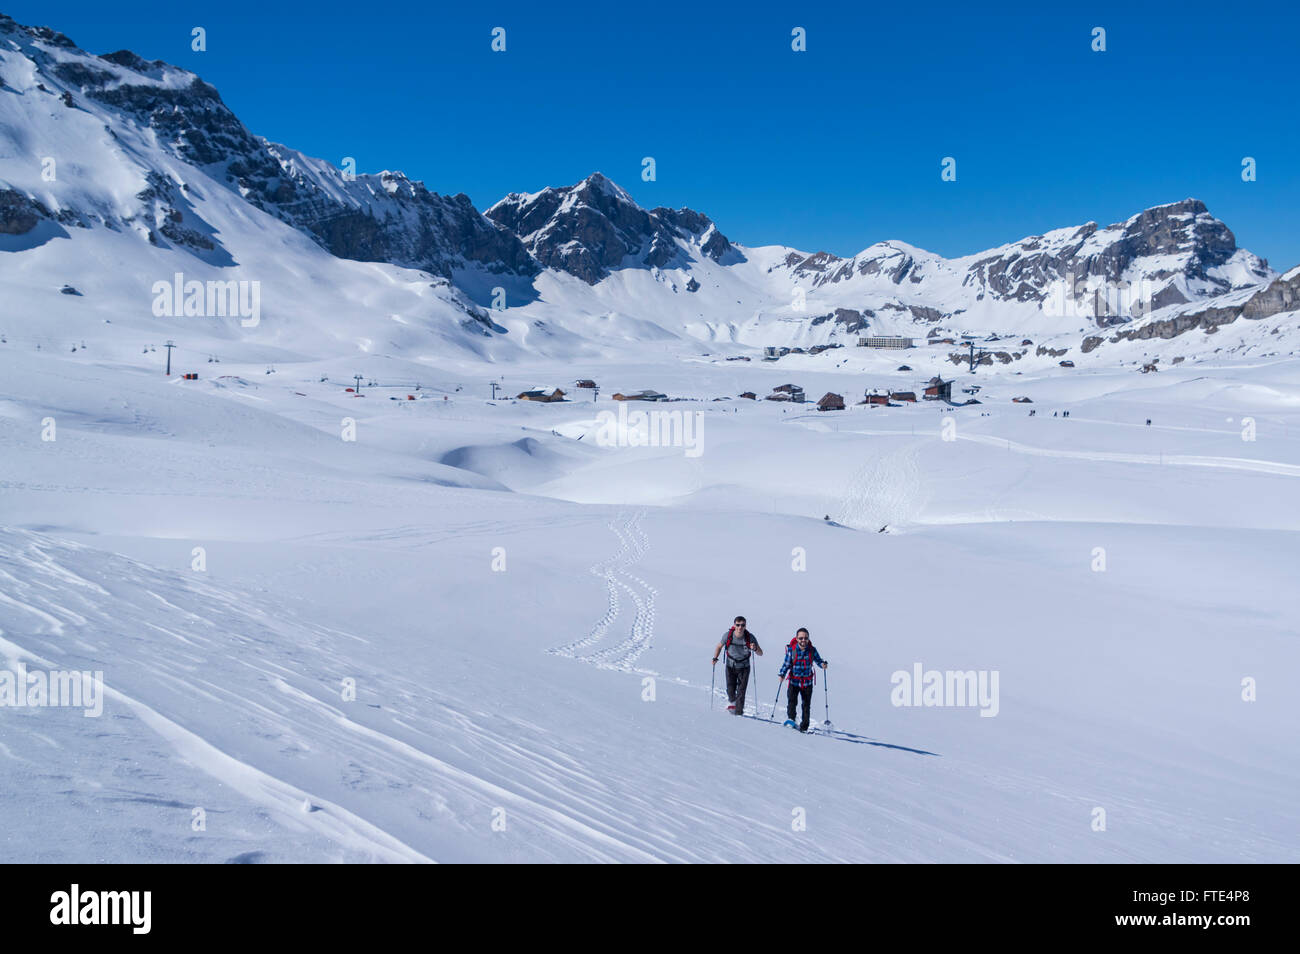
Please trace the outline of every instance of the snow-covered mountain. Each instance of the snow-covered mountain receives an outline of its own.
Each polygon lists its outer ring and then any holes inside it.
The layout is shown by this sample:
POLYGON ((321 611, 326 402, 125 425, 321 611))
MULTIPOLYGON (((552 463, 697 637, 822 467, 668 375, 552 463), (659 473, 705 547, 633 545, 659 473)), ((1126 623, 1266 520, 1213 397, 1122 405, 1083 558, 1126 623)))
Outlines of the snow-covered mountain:
POLYGON ((222 239, 208 228, 183 182, 175 182, 173 159, 200 170, 256 207, 305 233, 338 257, 400 265, 446 276, 470 268, 531 276, 537 267, 518 240, 480 215, 465 195, 442 196, 396 172, 357 175, 252 134, 222 101, 217 90, 190 72, 125 51, 99 56, 88 55, 62 34, 43 28, 27 28, 0 14, 4 71, 6 156, 3 230, 13 235, 33 228, 33 218, 84 227, 139 228, 152 244, 184 247, 200 257, 219 258, 222 239), (21 156, 22 146, 51 149, 51 129, 83 129, 91 139, 80 148, 65 138, 48 154, 57 161, 51 173, 37 160, 25 177, 10 164, 21 156), (145 188, 130 192, 143 176, 145 188), (80 161, 94 156, 93 167, 80 161))
POLYGON ((822 253, 789 263, 792 272, 816 288, 858 282, 867 293, 889 292, 885 282, 899 290, 894 295, 900 303, 917 292, 937 304, 953 306, 947 311, 910 307, 915 318, 937 321, 987 300, 1002 303, 1032 304, 1043 310, 1055 287, 1070 281, 1073 295, 1099 324, 1123 319, 1116 302, 1098 293, 1105 285, 1149 285, 1149 311, 1267 282, 1274 274, 1265 261, 1236 245, 1233 233, 1194 198, 1145 210, 1122 222, 1101 229, 1095 222, 1020 240, 1002 247, 951 261, 897 242, 880 243, 847 260, 822 253))
MULTIPOLYGON (((539 297, 524 310, 542 318, 550 335, 560 328, 590 335, 612 324, 635 336, 638 324, 649 321, 665 335, 722 345, 805 347, 855 343, 864 334, 945 340, 965 336, 994 339, 1033 337, 1033 348, 995 352, 987 361, 1055 363, 1064 354, 1082 357, 1111 342, 1166 340, 1209 325, 1193 316, 1207 310, 1221 321, 1279 319, 1244 331, 1238 349, 1295 348, 1292 299, 1266 261, 1237 245, 1233 233, 1196 198, 1156 207, 1104 228, 1092 222, 952 260, 896 240, 879 243, 850 258, 777 246, 750 248, 728 241, 708 218, 691 210, 641 209, 629 194, 598 173, 575 185, 508 197, 488 210, 488 216, 517 232, 544 268, 534 281, 539 297), (1242 295, 1257 302, 1253 309, 1233 310, 1242 295)), ((1185 359, 1213 352, 1223 344, 1201 338, 1182 340, 1169 356, 1185 359)))
POLYGON ((485 215, 518 235, 541 265, 571 274, 594 286, 616 268, 663 268, 676 265, 687 269, 700 256, 725 264, 743 261, 743 257, 707 216, 687 208, 643 210, 629 194, 599 172, 567 188, 548 188, 536 194, 513 193, 488 209, 485 215))
MULTIPOLYGON (((41 284, 45 295, 73 283, 104 314, 138 310, 142 289, 179 271, 214 280, 255 280, 265 286, 279 334, 303 336, 301 308, 318 298, 321 310, 351 313, 346 337, 372 348, 391 316, 435 331, 451 348, 495 355, 607 352, 659 343, 695 351, 701 343, 746 349, 852 344, 864 333, 938 339, 1032 336, 1035 347, 996 353, 1000 362, 1052 363, 1064 354, 1110 363, 1137 359, 1112 343, 1179 340, 1169 357, 1194 358, 1224 349, 1206 336, 1223 324, 1247 319, 1230 351, 1293 350, 1292 285, 1269 287, 1281 279, 1196 198, 1157 206, 1107 227, 1090 222, 952 260, 896 240, 878 243, 849 258, 779 246, 747 248, 730 240, 706 214, 687 208, 645 208, 601 172, 569 186, 508 195, 481 214, 465 195, 443 196, 395 171, 360 175, 253 134, 226 106, 215 89, 190 72, 125 51, 95 57, 50 28, 22 26, 0 15, 0 251, 0 281, 41 284), (331 270, 317 250, 337 259, 397 267, 381 276, 337 266, 345 288, 322 296, 321 269, 331 270), (390 298, 395 280, 418 296, 390 298), (47 280, 42 264, 66 277, 47 280)), ((341 333, 318 325, 306 331, 337 339, 341 333)))

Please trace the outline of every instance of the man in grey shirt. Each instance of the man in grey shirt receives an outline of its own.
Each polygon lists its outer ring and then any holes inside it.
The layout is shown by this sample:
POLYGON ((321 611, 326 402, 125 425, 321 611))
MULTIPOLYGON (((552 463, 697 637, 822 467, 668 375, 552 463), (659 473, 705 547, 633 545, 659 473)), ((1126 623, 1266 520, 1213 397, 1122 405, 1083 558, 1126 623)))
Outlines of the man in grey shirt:
POLYGON ((750 657, 752 652, 762 657, 763 652, 753 634, 747 630, 745 617, 737 616, 732 627, 728 629, 722 640, 717 644, 712 662, 716 665, 721 654, 725 651, 727 656, 725 668, 727 691, 730 702, 728 710, 739 716, 743 714, 745 699, 750 673, 750 657))

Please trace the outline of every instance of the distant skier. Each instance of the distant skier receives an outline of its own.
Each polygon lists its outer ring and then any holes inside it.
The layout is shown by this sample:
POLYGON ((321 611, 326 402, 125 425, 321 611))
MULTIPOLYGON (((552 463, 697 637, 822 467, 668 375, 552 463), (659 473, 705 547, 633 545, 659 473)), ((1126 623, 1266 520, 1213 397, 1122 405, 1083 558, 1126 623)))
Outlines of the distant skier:
POLYGON ((807 628, 800 628, 786 649, 784 661, 778 675, 783 678, 789 673, 787 724, 794 726, 798 701, 802 699, 802 719, 798 727, 799 731, 806 732, 809 726, 811 698, 815 679, 814 664, 826 668, 828 664, 820 656, 817 650, 811 643, 807 628))
POLYGON ((725 667, 727 691, 730 704, 727 709, 738 715, 743 715, 746 692, 750 675, 750 656, 753 652, 762 657, 763 652, 754 635, 747 630, 745 617, 739 615, 716 647, 712 661, 715 667, 721 654, 725 651, 727 655, 725 667))

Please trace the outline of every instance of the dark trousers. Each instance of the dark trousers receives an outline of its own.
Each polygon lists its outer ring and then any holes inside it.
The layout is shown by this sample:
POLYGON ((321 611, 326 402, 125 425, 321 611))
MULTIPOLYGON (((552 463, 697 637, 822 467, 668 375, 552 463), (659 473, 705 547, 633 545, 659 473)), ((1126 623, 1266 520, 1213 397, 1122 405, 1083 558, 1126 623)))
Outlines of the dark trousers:
POLYGON ((736 668, 726 665, 726 674, 727 690, 729 701, 735 705, 736 715, 742 714, 744 710, 745 697, 750 674, 750 667, 736 668))
POLYGON ((790 721, 795 721, 798 700, 802 697, 803 711, 802 720, 799 725, 800 731, 805 731, 809 728, 811 699, 813 690, 812 685, 802 687, 791 684, 788 687, 788 695, 787 716, 790 721))

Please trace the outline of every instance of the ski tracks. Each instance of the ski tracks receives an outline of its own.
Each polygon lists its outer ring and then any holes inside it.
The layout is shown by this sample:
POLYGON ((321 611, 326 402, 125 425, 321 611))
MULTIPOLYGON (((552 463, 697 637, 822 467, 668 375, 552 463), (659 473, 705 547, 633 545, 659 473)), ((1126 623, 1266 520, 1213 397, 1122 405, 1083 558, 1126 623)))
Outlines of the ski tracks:
POLYGON ((612 556, 593 565, 589 571, 605 581, 608 598, 606 611, 587 635, 579 639, 548 650, 551 654, 580 659, 600 668, 628 672, 635 671, 635 664, 653 642, 657 589, 631 571, 650 549, 649 539, 641 525, 645 511, 622 513, 606 524, 619 540, 619 546, 612 556), (626 635, 616 642, 606 644, 607 638, 622 614, 621 592, 630 599, 634 609, 626 635))
POLYGON ((602 640, 620 613, 619 586, 615 574, 615 567, 626 558, 630 551, 630 544, 617 518, 607 523, 607 528, 616 535, 620 545, 612 556, 591 566, 589 572, 603 579, 607 587, 608 603, 606 612, 597 622, 589 634, 579 639, 547 650, 550 654, 572 657, 579 655, 580 651, 602 640))
MULTIPOLYGON (((484 849, 477 820, 499 807, 509 808, 517 826, 533 830, 531 847, 547 860, 632 861, 691 860, 672 843, 627 824, 624 805, 614 812, 606 806, 603 783, 540 733, 503 732, 493 715, 452 700, 430 709, 428 686, 418 679, 368 667, 350 642, 238 592, 160 571, 117 556, 15 530, 0 530, 0 670, 25 660, 49 670, 108 670, 103 692, 116 720, 126 711, 164 741, 180 762, 220 782, 217 812, 257 810, 300 841, 308 832, 320 840, 311 850, 347 860, 406 862, 433 860, 425 847, 432 844, 455 859, 474 857, 484 849), (343 706, 330 678, 340 672, 355 673, 358 684, 372 687, 376 704, 343 706), (179 644, 160 654, 156 632, 179 644), (25 632, 24 646, 8 638, 25 632)), ((98 727, 78 716, 58 744, 99 753, 98 727)), ((150 795, 158 802, 170 800, 182 777, 150 760, 150 795)), ((252 847, 285 850, 284 836, 254 837, 252 847)), ((159 758, 147 736, 134 740, 135 750, 159 758)), ((154 833, 151 842, 167 844, 165 833, 154 833)))

